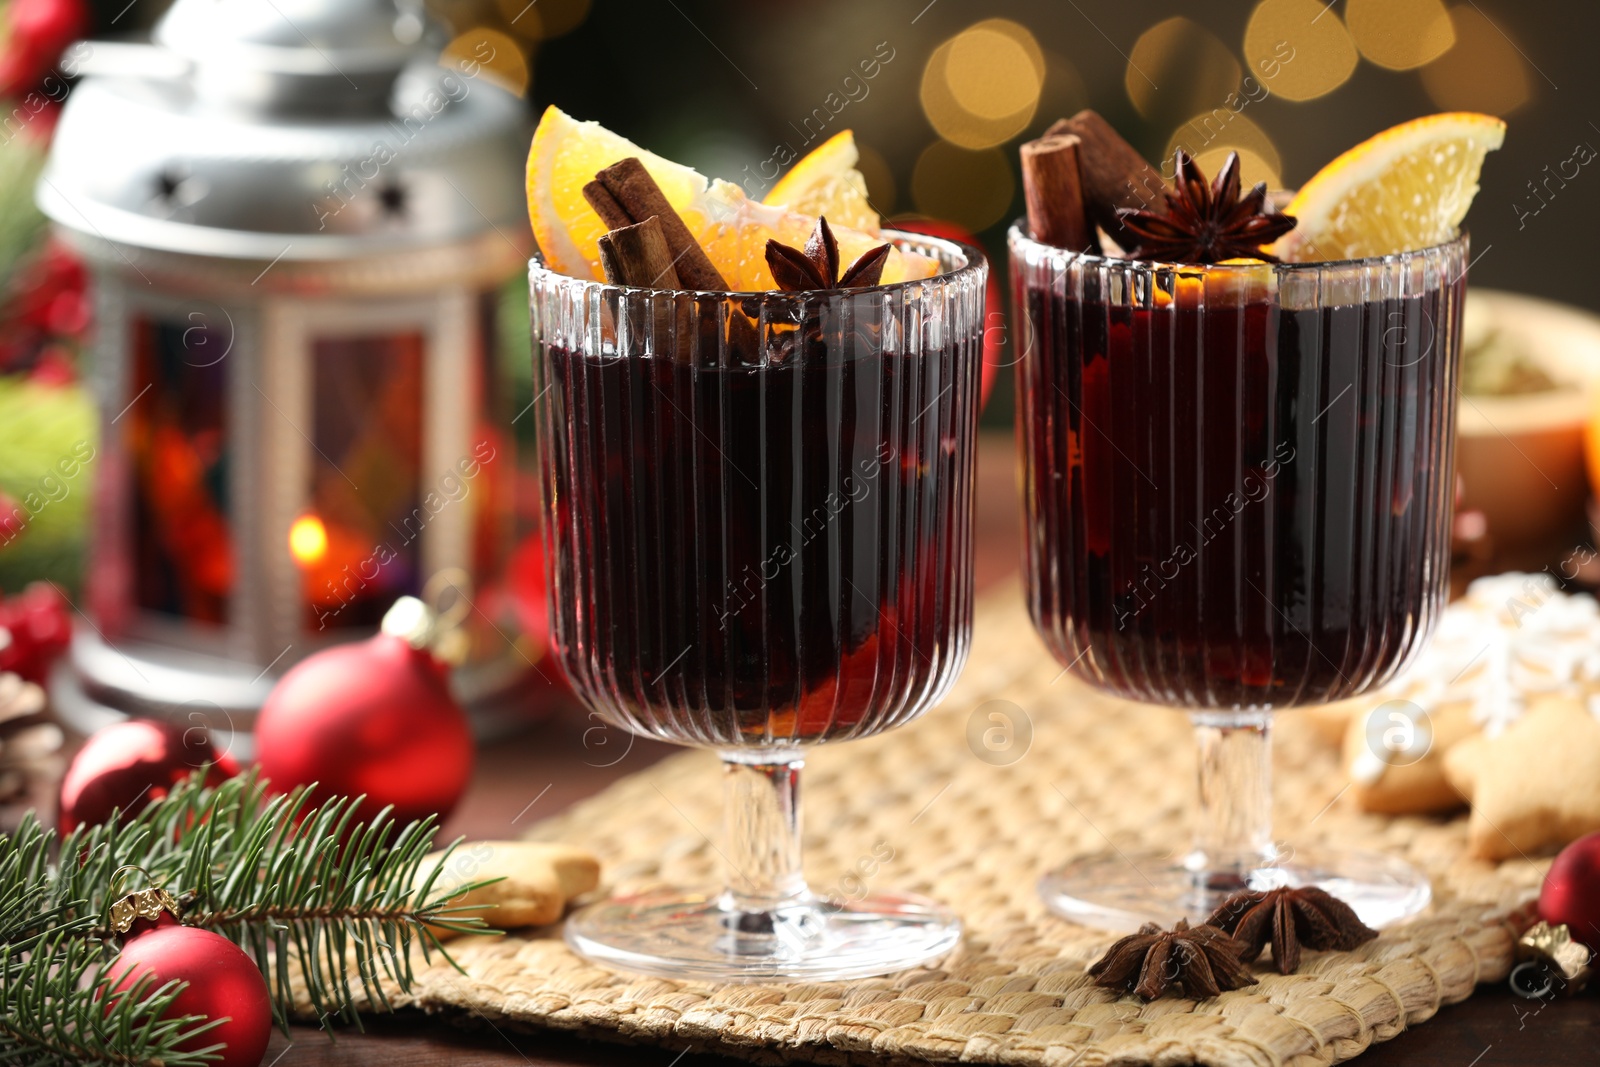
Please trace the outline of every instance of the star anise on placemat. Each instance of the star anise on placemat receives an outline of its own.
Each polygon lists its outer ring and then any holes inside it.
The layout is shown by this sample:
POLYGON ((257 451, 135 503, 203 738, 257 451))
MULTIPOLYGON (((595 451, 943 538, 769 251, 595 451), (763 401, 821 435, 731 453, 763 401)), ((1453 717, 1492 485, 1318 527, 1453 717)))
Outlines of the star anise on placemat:
POLYGON ((1168 214, 1133 208, 1118 209, 1118 216, 1126 229, 1140 238, 1140 244, 1128 253, 1134 258, 1183 263, 1208 264, 1241 257, 1278 263, 1278 259, 1260 248, 1293 229, 1297 220, 1286 214, 1266 212, 1266 183, 1258 183, 1242 198, 1238 153, 1230 153, 1215 179, 1208 183, 1195 161, 1180 148, 1175 153, 1175 190, 1164 190, 1168 214))
POLYGON ((891 247, 887 244, 879 245, 860 256, 841 276, 839 269, 839 252, 837 242, 825 219, 820 216, 803 252, 775 240, 768 240, 766 248, 766 259, 778 288, 788 292, 842 288, 872 287, 878 284, 891 247))
POLYGON ((1206 922, 1229 933, 1244 946, 1243 961, 1255 961, 1269 940, 1272 945, 1272 958, 1278 972, 1287 975, 1298 969, 1302 947, 1317 950, 1350 950, 1379 936, 1376 931, 1366 926, 1349 905, 1317 886, 1285 887, 1260 892, 1246 891, 1230 896, 1206 922))
POLYGON ((1176 984, 1192 999, 1203 999, 1257 982, 1241 961, 1244 947, 1222 930, 1206 924, 1192 928, 1182 919, 1172 931, 1164 931, 1154 923, 1145 923, 1138 932, 1116 941, 1088 972, 1100 986, 1132 992, 1146 1000, 1158 999, 1176 984))

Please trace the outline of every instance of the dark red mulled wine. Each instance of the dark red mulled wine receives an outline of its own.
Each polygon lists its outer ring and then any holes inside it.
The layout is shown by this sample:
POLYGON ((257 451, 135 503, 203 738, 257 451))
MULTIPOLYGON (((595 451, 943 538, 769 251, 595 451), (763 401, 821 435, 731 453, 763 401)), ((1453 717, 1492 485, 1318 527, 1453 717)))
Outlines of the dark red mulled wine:
POLYGON ((977 330, 911 356, 882 351, 857 334, 842 344, 793 344, 757 363, 704 367, 671 358, 582 353, 552 345, 546 349, 545 487, 552 569, 552 636, 558 660, 585 702, 629 729, 675 741, 716 746, 809 742, 883 731, 924 709, 948 687, 965 656, 971 615, 973 438, 977 330))
POLYGON ((1425 639, 1446 593, 1452 489, 1451 455, 1457 346, 1444 343, 1456 331, 1465 277, 1339 265, 1180 271, 1080 256, 1069 269, 1017 260, 1013 268, 1033 345, 1018 367, 1019 430, 1024 469, 1028 601, 1033 619, 1056 657, 1096 685, 1134 699, 1195 709, 1268 708, 1328 702, 1358 693, 1390 676, 1425 639))

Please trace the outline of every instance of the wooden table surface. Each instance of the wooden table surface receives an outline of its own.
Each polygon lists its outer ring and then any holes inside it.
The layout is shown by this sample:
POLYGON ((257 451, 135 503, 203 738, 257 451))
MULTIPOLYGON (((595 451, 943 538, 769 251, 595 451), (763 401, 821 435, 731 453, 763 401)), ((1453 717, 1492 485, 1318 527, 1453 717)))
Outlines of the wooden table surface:
MULTIPOLYGON (((339 1032, 335 1040, 311 1027, 296 1027, 288 1038, 276 1033, 263 1063, 272 1067, 396 1067, 447 1063, 461 1067, 713 1067, 726 1067, 739 1061, 683 1050, 593 1042, 558 1033, 518 1033, 476 1018, 471 1030, 413 1015, 369 1020, 366 1033, 339 1032)), ((447 837, 504 838, 674 751, 671 747, 601 730, 571 701, 554 705, 546 718, 515 735, 484 747, 472 788, 445 828, 447 837)), ((1395 1067, 1426 1064, 1450 1067, 1591 1067, 1600 1061, 1600 994, 1543 1004, 1518 998, 1502 984, 1481 989, 1470 1001, 1442 1009, 1435 1019, 1361 1055, 1361 1067, 1395 1067)), ((1018 512, 1011 436, 986 436, 980 449, 978 505, 977 583, 988 589, 1018 570, 1018 512)))

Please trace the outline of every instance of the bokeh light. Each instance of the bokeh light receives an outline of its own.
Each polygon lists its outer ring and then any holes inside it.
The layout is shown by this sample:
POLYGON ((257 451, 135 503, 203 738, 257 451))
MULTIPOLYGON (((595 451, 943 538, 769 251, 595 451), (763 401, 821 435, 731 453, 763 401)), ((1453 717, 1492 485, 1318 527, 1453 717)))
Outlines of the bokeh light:
POLYGON ((1045 78, 1038 111, 1051 121, 1061 117, 1070 116, 1091 105, 1092 98, 1084 78, 1076 66, 1068 59, 1059 53, 1047 50, 1045 54, 1045 78))
POLYGON ((515 39, 500 31, 480 26, 465 30, 446 45, 440 57, 440 63, 456 70, 478 71, 478 75, 519 96, 525 95, 530 81, 530 68, 522 45, 515 39))
POLYGON ((857 141, 859 156, 857 168, 865 180, 871 205, 885 219, 895 211, 897 191, 892 167, 882 153, 870 146, 857 141))
POLYGON ((441 20, 454 32, 482 22, 485 14, 481 0, 426 0, 425 7, 429 14, 441 20))
POLYGON ((323 560, 328 550, 328 536, 323 522, 314 514, 305 514, 296 519, 289 529, 288 544, 291 555, 299 565, 308 566, 315 565, 323 560))
POLYGON ((1267 133, 1247 116, 1220 109, 1216 112, 1198 115, 1177 129, 1169 140, 1162 164, 1162 173, 1170 178, 1172 153, 1180 147, 1193 156, 1203 172, 1210 178, 1220 169, 1230 151, 1239 151, 1242 182, 1247 187, 1259 181, 1266 181, 1269 189, 1281 188, 1282 161, 1279 150, 1267 133))
POLYGON ((1143 117, 1159 124, 1175 123, 1200 110, 1224 104, 1229 95, 1239 91, 1242 72, 1239 62, 1224 43, 1208 30, 1186 17, 1174 16, 1156 24, 1141 34, 1131 50, 1124 80, 1128 96, 1143 117))
POLYGON ((541 5, 524 0, 496 0, 495 5, 508 32, 525 42, 536 43, 545 36, 541 15, 541 5))
POLYGON ((1046 71, 1043 53, 1033 35, 1019 24, 1003 19, 988 19, 967 28, 935 49, 924 68, 920 94, 923 110, 931 125, 944 139, 967 149, 981 149, 998 145, 1020 134, 1032 120, 1042 92, 1046 71))
POLYGON ((942 140, 925 147, 915 164, 911 184, 912 197, 917 211, 931 217, 953 222, 973 232, 979 232, 1002 220, 1010 208, 1014 196, 1015 182, 1007 153, 997 148, 973 151, 942 140))
POLYGON ((1247 147, 1221 146, 1208 149, 1195 158, 1200 170, 1209 178, 1214 178, 1222 168, 1230 152, 1238 151, 1242 188, 1247 190, 1259 182, 1265 182, 1269 190, 1282 189, 1282 180, 1279 166, 1274 165, 1272 160, 1247 147))
POLYGON ((569 32, 582 23, 589 13, 590 0, 496 0, 496 7, 511 33, 528 41, 556 38, 569 32))
POLYGON ((1346 0, 1345 19, 1348 29, 1362 55, 1378 66, 1396 70, 1408 70, 1425 65, 1447 52, 1456 41, 1449 13, 1442 0, 1346 0))
POLYGON ((1447 110, 1472 110, 1503 116, 1528 102, 1533 94, 1533 82, 1526 63, 1513 43, 1476 7, 1463 5, 1449 9, 1456 42, 1449 52, 1422 69, 1421 78, 1428 95, 1438 107, 1447 110))
POLYGON ((1348 81, 1360 58, 1350 33, 1336 12, 1319 0, 1261 0, 1252 13, 1245 32, 1244 53, 1252 75, 1268 92, 1292 101, 1306 101, 1326 95, 1348 81))
POLYGON ((1011 32, 1003 32, 994 25, 1004 20, 992 20, 991 25, 977 24, 952 40, 945 71, 952 95, 963 108, 980 118, 1003 119, 1036 105, 1041 91, 1044 71, 1043 55, 1029 33, 1018 26, 1011 32))

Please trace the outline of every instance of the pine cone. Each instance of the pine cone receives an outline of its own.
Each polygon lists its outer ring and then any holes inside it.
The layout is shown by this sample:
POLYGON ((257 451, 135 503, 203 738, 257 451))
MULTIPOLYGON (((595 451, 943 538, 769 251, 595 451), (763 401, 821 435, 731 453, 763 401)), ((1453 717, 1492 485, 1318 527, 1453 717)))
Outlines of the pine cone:
POLYGON ((0 803, 11 801, 27 793, 30 783, 59 771, 60 753, 65 740, 62 730, 48 717, 46 695, 41 687, 13 673, 3 672, 0 676, 0 803))

